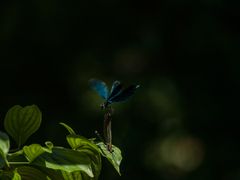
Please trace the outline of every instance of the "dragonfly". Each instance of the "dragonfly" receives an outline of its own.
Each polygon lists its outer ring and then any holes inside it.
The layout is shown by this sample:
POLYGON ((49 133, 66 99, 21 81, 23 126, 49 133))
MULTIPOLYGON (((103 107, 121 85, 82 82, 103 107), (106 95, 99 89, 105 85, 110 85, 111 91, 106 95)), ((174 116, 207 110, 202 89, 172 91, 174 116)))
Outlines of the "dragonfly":
POLYGON ((96 79, 92 79, 89 81, 92 89, 96 91, 105 101, 100 105, 102 110, 103 109, 107 109, 107 112, 105 113, 104 120, 104 125, 103 129, 104 133, 104 141, 106 145, 109 152, 113 152, 112 145, 112 136, 111 123, 113 110, 110 106, 112 103, 125 101, 126 100, 130 98, 140 86, 141 85, 131 85, 124 89, 122 84, 118 81, 114 81, 111 88, 111 91, 109 92, 108 88, 105 82, 96 79))
POLYGON ((102 109, 106 109, 107 108, 113 103, 118 102, 122 102, 130 98, 140 86, 141 85, 131 85, 125 88, 123 88, 123 86, 121 82, 116 80, 116 81, 113 82, 110 93, 109 90, 105 82, 96 79, 92 79, 89 81, 92 89, 96 91, 98 94, 100 96, 106 101, 100 105, 102 109))

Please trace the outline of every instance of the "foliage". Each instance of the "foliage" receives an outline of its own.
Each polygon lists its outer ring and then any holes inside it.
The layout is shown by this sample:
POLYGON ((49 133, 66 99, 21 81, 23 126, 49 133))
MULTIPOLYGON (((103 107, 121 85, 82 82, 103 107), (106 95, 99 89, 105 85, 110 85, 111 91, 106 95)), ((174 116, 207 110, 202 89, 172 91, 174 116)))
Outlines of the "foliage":
POLYGON ((43 146, 39 144, 24 145, 27 140, 33 133, 37 131, 40 126, 42 119, 42 115, 40 109, 35 105, 22 107, 18 105, 11 108, 7 113, 4 120, 4 126, 7 133, 0 132, 0 179, 6 179, 17 180, 24 179, 28 180, 32 179, 47 180, 55 179, 60 180, 97 180, 100 174, 102 166, 102 157, 105 157, 113 166, 120 175, 120 171, 119 167, 122 159, 121 152, 116 146, 113 146, 113 151, 109 152, 103 142, 97 142, 94 138, 88 139, 77 134, 71 127, 64 123, 59 123, 68 130, 69 134, 65 137, 70 147, 71 148, 55 146, 51 141, 46 141, 45 145, 43 146), (10 142, 8 134, 15 140, 18 148, 14 150, 10 150, 10 142))

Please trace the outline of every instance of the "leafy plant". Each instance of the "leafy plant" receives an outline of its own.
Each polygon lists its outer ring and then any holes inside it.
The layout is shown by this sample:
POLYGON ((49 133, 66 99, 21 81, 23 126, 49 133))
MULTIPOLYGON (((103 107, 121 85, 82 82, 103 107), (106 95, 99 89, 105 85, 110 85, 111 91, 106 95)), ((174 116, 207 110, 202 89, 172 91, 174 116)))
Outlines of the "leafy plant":
POLYGON ((59 124, 66 128, 69 134, 65 137, 70 147, 63 147, 55 146, 51 141, 46 141, 44 145, 36 144, 24 145, 29 137, 39 129, 42 119, 42 113, 36 105, 22 107, 18 105, 16 105, 10 108, 5 117, 4 122, 4 126, 7 134, 0 131, 0 179, 13 180, 45 180, 97 180, 100 174, 102 166, 102 157, 106 158, 113 166, 116 171, 120 174, 120 165, 122 158, 120 149, 113 145, 112 146, 112 151, 108 150, 104 142, 97 141, 93 138, 89 139, 79 135, 69 126, 63 122, 59 124), (8 134, 12 137, 16 143, 18 148, 16 149, 10 149, 10 142, 8 134))

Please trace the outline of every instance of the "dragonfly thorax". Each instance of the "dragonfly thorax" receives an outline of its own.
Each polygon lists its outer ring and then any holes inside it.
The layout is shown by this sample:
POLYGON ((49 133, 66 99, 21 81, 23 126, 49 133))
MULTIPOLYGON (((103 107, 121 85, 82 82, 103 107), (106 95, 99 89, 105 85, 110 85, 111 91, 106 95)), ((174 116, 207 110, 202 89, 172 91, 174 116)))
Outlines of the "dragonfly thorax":
POLYGON ((104 110, 108 108, 111 103, 110 104, 107 100, 106 102, 102 103, 100 106, 102 110, 104 110))

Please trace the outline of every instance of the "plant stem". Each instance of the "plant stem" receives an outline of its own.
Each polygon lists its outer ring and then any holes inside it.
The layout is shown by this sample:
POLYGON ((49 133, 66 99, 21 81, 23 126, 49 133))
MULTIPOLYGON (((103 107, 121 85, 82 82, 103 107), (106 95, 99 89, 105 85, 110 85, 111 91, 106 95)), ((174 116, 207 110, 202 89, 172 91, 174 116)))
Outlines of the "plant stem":
POLYGON ((28 162, 9 162, 10 165, 28 165, 30 163, 28 162))

